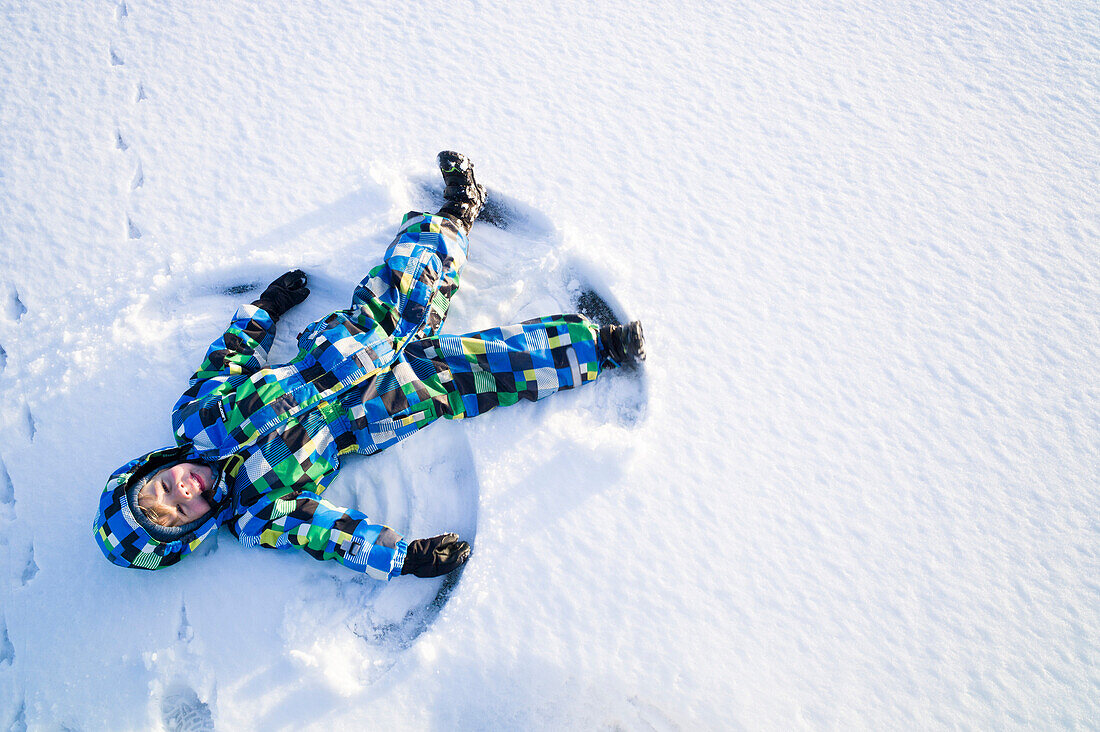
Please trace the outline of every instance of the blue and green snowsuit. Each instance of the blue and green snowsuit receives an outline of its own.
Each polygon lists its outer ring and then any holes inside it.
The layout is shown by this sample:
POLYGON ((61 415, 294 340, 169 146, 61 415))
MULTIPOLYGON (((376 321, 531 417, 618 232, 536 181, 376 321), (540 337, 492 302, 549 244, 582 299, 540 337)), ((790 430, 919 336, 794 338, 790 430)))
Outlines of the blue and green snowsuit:
POLYGON ((439 333, 467 255, 468 239, 448 218, 434 214, 409 213, 383 260, 356 288, 350 307, 309 325, 298 337, 299 354, 287 365, 266 366, 267 354, 275 338, 275 321, 256 305, 241 305, 225 333, 213 344, 172 413, 177 445, 147 454, 115 470, 103 493, 95 526, 96 540, 109 560, 123 566, 157 569, 176 563, 225 522, 244 545, 278 548, 300 547, 316 559, 331 559, 381 580, 400 575, 407 545, 403 537, 359 512, 330 504, 321 495, 336 475, 343 455, 375 453, 400 441, 442 416, 452 419, 476 416, 499 405, 537 399, 594 380, 600 372, 596 326, 580 315, 558 315, 462 335, 439 333), (224 501, 203 522, 170 541, 156 540, 137 520, 126 494, 132 478, 156 464, 198 460, 219 466, 225 479, 224 501))

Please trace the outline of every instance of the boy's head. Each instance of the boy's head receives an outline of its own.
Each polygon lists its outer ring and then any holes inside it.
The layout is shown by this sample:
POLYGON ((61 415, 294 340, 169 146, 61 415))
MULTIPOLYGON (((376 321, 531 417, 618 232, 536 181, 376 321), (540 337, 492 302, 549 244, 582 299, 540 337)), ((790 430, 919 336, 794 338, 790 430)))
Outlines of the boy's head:
POLYGON ((199 456, 192 444, 157 449, 131 461, 112 472, 102 493, 94 526, 96 541, 107 558, 116 565, 146 569, 157 569, 172 565, 196 549, 203 540, 216 533, 218 527, 232 516, 232 502, 227 481, 232 471, 223 470, 221 463, 207 462, 199 456))
POLYGON ((137 494, 138 507, 147 519, 160 526, 176 527, 191 523, 207 515, 211 509, 210 503, 204 495, 213 488, 214 478, 213 469, 203 464, 183 462, 163 468, 153 475, 142 485, 137 494))

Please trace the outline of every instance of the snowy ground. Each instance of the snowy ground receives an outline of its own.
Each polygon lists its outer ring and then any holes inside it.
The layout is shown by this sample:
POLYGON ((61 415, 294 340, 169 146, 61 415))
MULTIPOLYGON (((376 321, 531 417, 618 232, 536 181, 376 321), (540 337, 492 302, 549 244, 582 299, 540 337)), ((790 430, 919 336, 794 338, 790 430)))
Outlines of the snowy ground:
POLYGON ((501 729, 1082 728, 1100 726, 1100 385, 1100 213, 1100 13, 1094 3, 757 3, 681 8, 679 3, 286 2, 0 2, 0 727, 18 729, 501 729), (244 550, 225 532, 214 550, 160 573, 121 571, 97 552, 90 527, 105 476, 128 458, 170 441, 169 407, 247 289, 297 265, 311 273, 314 295, 282 324, 278 358, 304 323, 344 303, 407 209, 427 205, 435 152, 460 149, 515 216, 510 229, 479 224, 448 328, 455 333, 570 308, 577 286, 596 282, 625 316, 645 321, 651 355, 641 379, 615 374, 591 387, 461 424, 442 424, 378 457, 350 463, 330 493, 414 536, 454 528, 473 538, 474 556, 456 583, 402 578, 384 586, 295 554, 244 550))

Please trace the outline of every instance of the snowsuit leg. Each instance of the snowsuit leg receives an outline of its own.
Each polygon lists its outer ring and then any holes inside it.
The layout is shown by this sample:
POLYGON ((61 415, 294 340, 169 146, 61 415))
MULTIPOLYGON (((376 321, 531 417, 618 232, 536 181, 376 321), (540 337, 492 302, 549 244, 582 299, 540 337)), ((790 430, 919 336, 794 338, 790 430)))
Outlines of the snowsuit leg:
POLYGON ((511 326, 498 327, 461 335, 434 335, 415 340, 404 349, 395 367, 369 384, 353 402, 343 400, 361 452, 371 454, 398 442, 439 418, 457 419, 477 416, 498 406, 506 406, 522 400, 536 401, 554 393, 596 380, 600 370, 597 349, 598 327, 582 315, 568 314, 542 317, 511 326))
POLYGON ((359 378, 361 372, 389 368, 407 343, 423 336, 436 334, 442 326, 451 298, 458 289, 460 272, 466 261, 467 239, 450 218, 436 214, 406 213, 396 237, 386 250, 382 263, 372 268, 355 289, 350 308, 338 311, 309 325, 298 337, 299 361, 311 356, 322 370, 345 382, 359 378))
POLYGON ((467 260, 468 240, 450 218, 437 214, 414 212, 405 213, 397 236, 386 251, 383 263, 373 268, 354 290, 351 310, 378 323, 392 338, 436 334, 444 321, 451 299, 459 287, 459 275, 467 260))

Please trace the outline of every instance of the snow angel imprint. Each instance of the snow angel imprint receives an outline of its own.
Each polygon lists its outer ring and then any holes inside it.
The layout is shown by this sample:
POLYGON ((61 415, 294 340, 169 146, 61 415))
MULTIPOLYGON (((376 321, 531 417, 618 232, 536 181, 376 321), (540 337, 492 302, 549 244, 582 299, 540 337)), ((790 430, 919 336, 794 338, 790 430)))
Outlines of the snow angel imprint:
POLYGON ((408 213, 382 260, 356 287, 349 307, 310 324, 298 337, 298 355, 286 365, 266 364, 279 318, 308 297, 307 276, 298 269, 275 279, 256 301, 239 307, 225 333, 212 344, 171 415, 177 444, 147 453, 118 468, 108 480, 94 525, 96 541, 107 558, 119 566, 155 570, 175 564, 224 524, 246 546, 302 550, 315 559, 331 560, 382 581, 404 574, 434 578, 466 563, 470 547, 454 533, 412 541, 358 511, 333 505, 321 497, 346 458, 352 454, 371 455, 408 437, 440 418, 467 418, 523 400, 533 401, 596 380, 604 370, 645 358, 640 322, 599 327, 580 314, 562 314, 460 335, 440 333, 467 256, 469 230, 485 202, 485 189, 476 182, 472 165, 463 155, 447 151, 439 154, 446 203, 438 213, 408 213))

